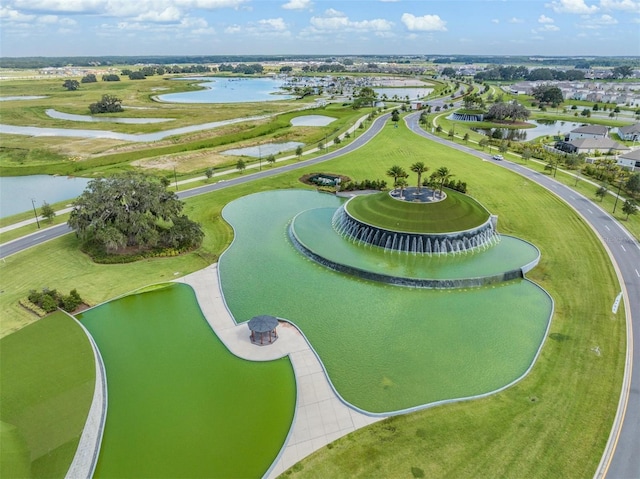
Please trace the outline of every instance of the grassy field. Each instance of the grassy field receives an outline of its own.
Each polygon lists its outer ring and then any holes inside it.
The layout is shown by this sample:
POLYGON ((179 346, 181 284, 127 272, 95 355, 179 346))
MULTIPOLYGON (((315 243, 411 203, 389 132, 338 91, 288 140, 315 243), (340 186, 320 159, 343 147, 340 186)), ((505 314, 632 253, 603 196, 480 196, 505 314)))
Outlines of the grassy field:
POLYGON ((514 234, 537 245, 543 254, 540 265, 532 271, 531 278, 548 290, 557 302, 551 333, 530 376, 503 393, 481 400, 441 407, 392 419, 355 433, 322 450, 295 467, 300 477, 414 477, 430 476, 449 477, 581 477, 592 476, 603 449, 615 410, 621 382, 625 345, 623 311, 613 317, 609 308, 620 287, 604 250, 586 224, 553 195, 529 181, 486 162, 421 139, 402 126, 396 129, 389 125, 379 137, 353 154, 296 172, 187 200, 186 214, 202 223, 207 235, 200 251, 178 258, 145 261, 131 265, 97 266, 77 251, 77 240, 70 235, 8 258, 0 267, 3 293, 0 297, 3 336, 33 321, 16 303, 30 289, 48 285, 65 291, 75 287, 92 305, 146 284, 166 280, 194 271, 216 260, 232 239, 230 228, 219 218, 221 208, 230 200, 249 193, 276 188, 302 187, 297 179, 306 173, 322 171, 346 175, 354 179, 385 179, 386 169, 396 164, 407 169, 413 162, 422 161, 433 170, 444 165, 469 186, 469 192, 492 213, 499 215, 498 228, 501 233, 514 234))
POLYGON ((93 352, 85 334, 70 317, 63 313, 57 312, 0 340, 0 436, 2 443, 0 450, 0 476, 7 478, 30 477, 64 477, 74 456, 86 419, 93 396, 95 379, 93 352))
MULTIPOLYGON (((431 167, 446 163, 449 168, 470 178, 471 191, 491 212, 499 215, 498 229, 504 233, 515 234, 536 244, 542 250, 542 260, 530 277, 547 289, 557 302, 550 334, 535 368, 526 379, 503 393, 482 400, 445 406, 391 419, 352 434, 321 450, 294 467, 290 473, 292 477, 412 477, 476 477, 589 477, 593 475, 608 435, 619 394, 624 355, 624 316, 610 314, 610 306, 619 288, 608 257, 589 228, 553 195, 530 182, 486 162, 459 155, 444 147, 430 144, 424 153, 404 151, 413 142, 405 137, 395 162, 404 168, 420 156, 431 167)), ((385 142, 393 140, 388 133, 375 146, 376 156, 369 156, 371 169, 383 170, 376 164, 394 149, 385 142)), ((366 150, 354 155, 361 159, 367 155, 366 150)), ((359 164, 355 157, 351 165, 359 164)))
MULTIPOLYGON (((622 204, 625 199, 620 199, 617 203, 614 195, 610 194, 603 198, 597 198, 595 193, 601 185, 597 180, 586 176, 577 170, 568 170, 560 168, 554 175, 554 179, 571 187, 579 193, 592 200, 623 224, 636 239, 640 241, 640 214, 628 216, 622 212, 622 204)), ((459 122, 455 122, 455 135, 453 139, 446 135, 454 123, 446 119, 446 113, 435 117, 438 124, 443 126, 443 131, 439 136, 449 138, 457 143, 488 153, 497 153, 497 148, 482 149, 477 142, 484 136, 471 130, 469 125, 459 122), (462 140, 466 132, 469 136, 469 141, 462 140)), ((547 175, 552 174, 545 168, 546 163, 532 159, 525 161, 518 155, 511 153, 507 153, 505 158, 519 163, 531 169, 547 175)), ((611 193, 616 192, 615 188, 609 187, 611 193)))
POLYGON ((464 231, 479 226, 489 219, 489 213, 471 197, 446 189, 444 193, 448 196, 443 200, 427 204, 402 201, 393 198, 387 193, 355 197, 348 205, 347 210, 354 217, 368 224, 395 231, 422 233, 438 233, 464 231))
POLYGON ((23 135, 3 135, 3 144, 0 150, 0 172, 1 176, 37 174, 69 174, 87 176, 125 170, 133 166, 145 169, 157 174, 165 174, 175 168, 179 174, 236 164, 237 158, 220 155, 230 145, 239 147, 278 142, 297 141, 314 146, 326 137, 330 140, 362 113, 340 105, 330 105, 325 108, 299 111, 313 106, 313 99, 224 104, 180 104, 154 101, 155 95, 192 89, 188 81, 170 81, 166 78, 150 77, 143 81, 101 82, 82 84, 78 91, 65 91, 61 79, 3 81, 3 96, 45 96, 41 99, 4 101, 1 106, 3 123, 26 126, 104 130, 133 134, 150 133, 187 126, 247 117, 281 115, 274 119, 254 120, 146 143, 133 143, 110 139, 94 139, 55 137, 30 137, 27 144, 23 135), (106 117, 168 118, 172 121, 152 124, 84 123, 50 118, 46 113, 47 108, 65 113, 89 115, 88 105, 99 100, 103 94, 112 94, 123 100, 124 112, 102 115, 106 117), (291 127, 291 117, 308 114, 323 114, 335 117, 336 121, 324 127, 291 127))

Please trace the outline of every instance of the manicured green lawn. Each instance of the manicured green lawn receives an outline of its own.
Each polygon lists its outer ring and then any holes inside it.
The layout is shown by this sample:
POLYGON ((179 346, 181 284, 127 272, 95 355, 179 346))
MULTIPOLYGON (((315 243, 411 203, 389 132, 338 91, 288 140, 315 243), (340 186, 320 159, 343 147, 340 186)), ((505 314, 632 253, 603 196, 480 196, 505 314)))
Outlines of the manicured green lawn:
MULTIPOLYGON (((427 143, 425 162, 436 167, 444 164, 470 185, 470 192, 492 212, 499 215, 499 231, 528 239, 542 250, 541 264, 529 276, 549 291, 556 303, 550 332, 537 363, 528 377, 510 389, 485 399, 439 407, 391 419, 352 434, 317 452, 290 470, 291 477, 410 477, 532 477, 592 477, 601 456, 616 409, 623 367, 625 340, 624 312, 612 315, 610 309, 619 288, 608 258, 589 227, 555 196, 529 181, 487 162, 456 153, 447 148, 427 143)), ((387 156, 383 138, 375 147, 381 157, 387 156)), ((406 150, 407 164, 395 161, 406 168, 412 160, 411 152, 406 150)), ((404 137, 402 153, 413 143, 404 137)))
POLYGON ((395 199, 385 192, 374 195, 356 197, 347 204, 347 211, 354 217, 368 224, 391 230, 398 231, 421 233, 438 233, 462 231, 478 227, 489 219, 490 213, 472 198, 445 188, 446 199, 427 204, 421 203, 414 203, 395 199))
POLYGON ((620 389, 625 344, 623 310, 614 316, 609 310, 619 287, 609 259, 586 224, 553 195, 525 179, 486 162, 421 139, 401 127, 396 129, 390 125, 380 136, 361 149, 342 158, 274 178, 187 200, 186 214, 203 223, 207 236, 202 250, 183 257, 112 266, 94 265, 78 251, 73 234, 8 258, 0 267, 0 311, 3 335, 29 322, 28 314, 21 312, 16 302, 32 288, 48 285, 64 291, 76 287, 81 295, 94 304, 146 284, 166 280, 196 270, 215 260, 231 241, 231 231, 219 216, 222 207, 233 199, 246 194, 276 188, 302 187, 297 179, 306 173, 321 171, 347 175, 355 180, 386 179, 385 170, 396 164, 408 170, 412 162, 423 161, 433 170, 445 165, 462 181, 469 183, 469 193, 499 218, 499 231, 529 240, 541 249, 542 261, 529 275, 554 296, 556 307, 550 334, 535 367, 526 379, 501 394, 482 400, 446 406, 392 419, 342 439, 330 449, 326 448, 302 463, 302 477, 411 477, 413 467, 431 477, 592 477, 609 433, 620 389), (599 356, 591 349, 597 346, 601 352, 599 356))
POLYGON ((7 478, 28 477, 63 477, 71 464, 88 412, 93 396, 95 380, 95 368, 92 348, 85 334, 75 321, 63 313, 57 312, 0 340, 0 436, 2 443, 0 450, 0 475, 7 478))

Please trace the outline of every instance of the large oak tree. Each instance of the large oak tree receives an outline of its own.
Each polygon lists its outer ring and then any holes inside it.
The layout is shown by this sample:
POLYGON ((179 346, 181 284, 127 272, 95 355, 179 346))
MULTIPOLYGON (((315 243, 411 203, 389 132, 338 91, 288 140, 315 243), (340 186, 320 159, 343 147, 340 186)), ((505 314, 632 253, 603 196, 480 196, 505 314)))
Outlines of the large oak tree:
POLYGON ((118 253, 128 248, 133 248, 140 251, 155 248, 191 249, 200 245, 204 235, 199 225, 181 214, 183 205, 175 193, 166 189, 158 179, 137 173, 126 173, 110 177, 92 180, 82 194, 74 202, 68 223, 82 240, 102 246, 108 253, 118 253))

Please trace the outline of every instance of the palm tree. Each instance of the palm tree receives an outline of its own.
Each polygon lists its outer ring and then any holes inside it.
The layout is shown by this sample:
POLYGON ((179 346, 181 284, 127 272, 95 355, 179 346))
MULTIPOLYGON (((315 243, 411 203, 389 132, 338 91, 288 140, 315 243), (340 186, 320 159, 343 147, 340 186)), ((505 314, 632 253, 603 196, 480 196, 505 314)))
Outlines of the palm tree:
POLYGON ((403 168, 397 165, 393 165, 388 171, 387 169, 386 175, 392 177, 394 180, 394 188, 398 187, 397 186, 398 180, 400 178, 404 178, 408 177, 408 175, 403 168))
POLYGON ((436 178, 439 183, 439 188, 440 196, 442 196, 442 192, 444 184, 450 179, 453 175, 448 168, 443 166, 443 167, 438 168, 436 171, 436 178))
POLYGON ((410 170, 415 173, 417 174, 417 189, 418 193, 420 193, 421 181, 422 174, 428 171, 430 169, 422 162, 416 162, 410 166, 410 170))
POLYGON ((400 197, 402 200, 403 196, 404 189, 407 185, 408 187, 408 182, 406 181, 405 177, 399 177, 396 182, 396 186, 400 188, 400 197))

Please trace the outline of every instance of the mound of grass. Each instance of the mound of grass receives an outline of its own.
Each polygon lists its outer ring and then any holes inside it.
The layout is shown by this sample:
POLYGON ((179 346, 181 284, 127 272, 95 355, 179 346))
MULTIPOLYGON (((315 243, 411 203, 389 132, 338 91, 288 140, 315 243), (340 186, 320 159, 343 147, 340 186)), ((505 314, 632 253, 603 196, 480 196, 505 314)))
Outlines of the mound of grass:
POLYGON ((25 477, 26 470, 34 477, 64 477, 73 459, 87 416, 93 396, 95 381, 95 368, 92 349, 86 336, 74 320, 63 313, 57 312, 0 340, 0 436, 2 440, 0 451, 0 476, 5 477, 25 477))
POLYGON ((359 196, 352 199, 347 206, 348 213, 355 218, 365 223, 389 230, 419 233, 444 233, 469 230, 481 225, 489 219, 490 213, 473 198, 451 190, 446 189, 447 196, 444 200, 431 203, 422 203, 402 201, 392 198, 388 193, 384 192, 372 195, 359 196))

